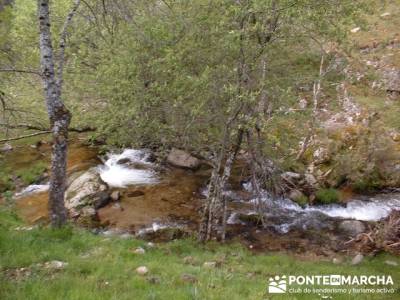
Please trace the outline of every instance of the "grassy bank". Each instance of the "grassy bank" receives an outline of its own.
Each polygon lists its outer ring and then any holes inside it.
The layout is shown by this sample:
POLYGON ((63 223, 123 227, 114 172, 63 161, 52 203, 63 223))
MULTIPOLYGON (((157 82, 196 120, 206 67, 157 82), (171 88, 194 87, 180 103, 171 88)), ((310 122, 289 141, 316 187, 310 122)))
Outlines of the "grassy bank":
MULTIPOLYGON (((3 209, 0 213, 0 299, 172 299, 322 299, 317 295, 295 295, 271 296, 266 291, 267 280, 270 276, 296 274, 307 275, 316 274, 373 275, 381 274, 392 275, 396 289, 400 280, 399 266, 389 266, 383 262, 389 259, 400 264, 400 259, 386 255, 366 259, 358 266, 350 266, 347 261, 338 266, 329 262, 301 261, 289 256, 272 254, 253 254, 237 244, 223 245, 209 244, 202 247, 192 240, 181 240, 159 245, 149 248, 145 241, 97 236, 84 230, 70 227, 62 230, 53 230, 46 228, 40 228, 29 230, 19 230, 23 224, 11 213, 3 209), (53 260, 68 262, 67 266, 59 270, 44 267, 44 263, 53 260), (139 266, 147 266, 150 272, 145 276, 138 275, 134 270, 139 266), (140 246, 146 249, 146 254, 134 254, 133 250, 140 246), (203 266, 204 262, 217 262, 217 266, 209 268, 203 266)), ((393 295, 335 295, 333 299, 398 299, 400 291, 393 295)))

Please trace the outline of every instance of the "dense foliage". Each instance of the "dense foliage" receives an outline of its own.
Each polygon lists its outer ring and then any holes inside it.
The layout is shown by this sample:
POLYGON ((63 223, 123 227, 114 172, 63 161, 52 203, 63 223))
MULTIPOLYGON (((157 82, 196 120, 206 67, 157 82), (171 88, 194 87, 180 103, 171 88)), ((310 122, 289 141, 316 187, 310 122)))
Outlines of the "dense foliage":
MULTIPOLYGON (((351 52, 353 46, 347 35, 353 26, 361 25, 368 6, 371 11, 376 3, 372 1, 306 1, 272 0, 210 1, 204 0, 182 1, 95 1, 89 0, 82 3, 68 33, 63 99, 73 114, 72 127, 96 127, 92 138, 117 146, 180 147, 205 155, 218 152, 226 131, 226 125, 239 106, 244 105, 230 134, 233 138, 239 128, 258 128, 261 138, 263 155, 278 162, 282 168, 304 172, 312 160, 313 153, 319 144, 315 142, 299 159, 300 146, 311 132, 323 142, 327 135, 320 123, 324 117, 316 117, 313 100, 313 87, 318 80, 321 85, 317 108, 319 112, 341 112, 339 86, 345 82, 352 84, 343 69, 358 59, 351 52)), ((6 7, 1 14, 2 30, 0 62, 0 69, 24 70, 29 72, 0 72, 0 88, 9 110, 2 114, 0 123, 29 123, 46 128, 48 123, 45 111, 40 77, 35 74, 39 69, 39 57, 35 2, 15 0, 13 6, 6 7)), ((336 142, 334 157, 320 172, 326 172, 333 165, 332 179, 325 185, 336 186, 347 181, 360 186, 374 182, 380 185, 388 181, 386 172, 375 165, 366 167, 362 154, 369 151, 376 158, 374 144, 364 145, 365 137, 349 146, 357 151, 347 152, 348 142, 329 137, 328 147, 336 142), (351 170, 342 168, 349 159, 361 162, 351 170)), ((72 0, 52 1, 52 27, 56 43, 65 18, 72 5, 72 0)), ((1 135, 17 135, 21 130, 3 129, 1 135)), ((382 131, 392 124, 383 123, 382 131)), ((368 128, 358 133, 368 132, 368 128)), ((380 135, 373 132, 369 136, 380 135)))

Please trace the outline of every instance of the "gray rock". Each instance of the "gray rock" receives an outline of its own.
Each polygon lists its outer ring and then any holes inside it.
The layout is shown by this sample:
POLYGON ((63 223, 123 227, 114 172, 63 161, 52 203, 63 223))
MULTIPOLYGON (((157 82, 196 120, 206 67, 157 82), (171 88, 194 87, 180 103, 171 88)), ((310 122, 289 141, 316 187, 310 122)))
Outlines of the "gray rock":
POLYGON ((1 149, 0 148, 1 152, 5 152, 12 151, 13 149, 12 145, 11 145, 7 143, 6 144, 5 143, 1 149))
POLYGON ((91 202, 94 204, 94 208, 97 210, 107 205, 111 202, 111 198, 108 192, 104 191, 101 191, 91 196, 90 198, 92 198, 91 202))
POLYGON ((128 164, 132 161, 128 158, 123 158, 119 160, 118 159, 117 164, 123 165, 126 164, 128 164))
POLYGON ((342 221, 339 225, 339 230, 350 236, 355 236, 366 231, 366 227, 363 222, 356 220, 344 220, 346 221, 342 221))
POLYGON ((352 259, 351 264, 352 265, 357 265, 361 263, 363 261, 364 257, 363 255, 359 253, 360 254, 358 254, 352 259))
POLYGON ((138 255, 145 254, 145 250, 143 248, 139 247, 133 250, 134 255, 135 254, 140 254, 138 255))
POLYGON ((92 198, 89 196, 94 196, 98 193, 107 189, 107 186, 103 184, 99 175, 96 168, 92 168, 87 171, 72 181, 66 192, 66 198, 65 205, 67 209, 77 208, 89 205, 88 201, 93 203, 93 197, 92 198))
POLYGON ((215 268, 217 264, 216 262, 204 262, 203 267, 208 268, 215 268))
POLYGON ((181 279, 183 282, 192 283, 196 283, 198 281, 197 277, 191 274, 183 274, 181 275, 181 279))
POLYGON ((167 158, 167 162, 172 165, 177 167, 191 169, 193 170, 198 168, 200 165, 201 161, 195 157, 184 151, 179 149, 173 148, 170 152, 167 158))
POLYGON ((155 248, 155 244, 152 242, 148 242, 146 245, 147 248, 155 248))
POLYGON ((111 199, 114 201, 118 201, 120 198, 120 192, 118 191, 113 191, 111 194, 111 199))

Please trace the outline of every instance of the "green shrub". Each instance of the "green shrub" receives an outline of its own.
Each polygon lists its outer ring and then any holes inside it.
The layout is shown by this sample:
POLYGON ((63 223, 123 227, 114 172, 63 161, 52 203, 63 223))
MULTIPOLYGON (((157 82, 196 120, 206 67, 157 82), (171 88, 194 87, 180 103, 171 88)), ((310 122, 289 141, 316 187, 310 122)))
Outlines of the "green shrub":
POLYGON ((332 188, 328 188, 330 189, 321 189, 316 192, 316 201, 321 204, 329 204, 336 203, 338 202, 340 197, 339 193, 336 189, 332 188))

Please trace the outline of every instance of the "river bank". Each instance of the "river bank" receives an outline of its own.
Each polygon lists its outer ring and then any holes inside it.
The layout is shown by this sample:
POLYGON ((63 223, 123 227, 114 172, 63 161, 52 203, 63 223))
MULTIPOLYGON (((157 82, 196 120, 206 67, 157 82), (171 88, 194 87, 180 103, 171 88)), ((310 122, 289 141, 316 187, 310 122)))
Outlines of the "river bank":
MULTIPOLYGON (((166 241, 191 236, 197 232, 201 208, 206 197, 207 181, 210 175, 210 167, 204 166, 195 171, 174 167, 170 165, 158 162, 150 152, 141 150, 118 150, 101 155, 99 149, 88 145, 78 136, 71 140, 68 167, 69 178, 66 205, 69 210, 70 218, 79 224, 95 232, 110 235, 127 235, 155 241, 166 241)), ((272 201, 266 191, 262 200, 266 223, 260 224, 260 216, 256 209, 258 203, 247 183, 245 167, 238 167, 224 195, 229 199, 227 237, 231 241, 239 241, 248 248, 258 252, 273 251, 293 254, 302 257, 318 257, 332 259, 336 257, 357 255, 359 249, 348 244, 349 240, 368 230, 378 221, 387 216, 391 210, 400 208, 400 194, 393 193, 370 196, 352 196, 345 205, 337 204, 303 207, 287 198, 272 201)), ((45 171, 35 184, 25 188, 21 186, 14 196, 16 212, 31 225, 47 223, 47 179, 45 171)), ((16 168, 25 168, 40 158, 47 162, 50 146, 42 141, 37 147, 21 146, 6 155, 5 159, 16 168)))

